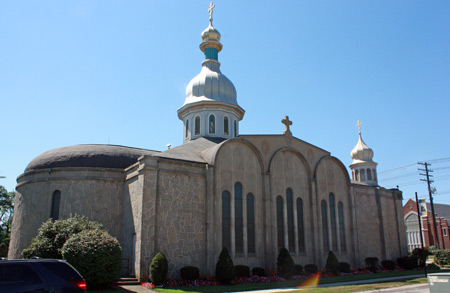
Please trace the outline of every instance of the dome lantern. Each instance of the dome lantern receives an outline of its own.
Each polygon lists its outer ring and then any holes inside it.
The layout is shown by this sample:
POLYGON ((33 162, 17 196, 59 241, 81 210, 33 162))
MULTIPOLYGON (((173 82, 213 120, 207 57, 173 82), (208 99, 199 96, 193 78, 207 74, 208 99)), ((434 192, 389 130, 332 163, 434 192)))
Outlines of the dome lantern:
POLYGON ((370 147, 366 145, 362 138, 361 129, 362 124, 358 119, 356 127, 358 127, 359 139, 357 144, 351 152, 352 164, 349 166, 352 171, 352 182, 361 184, 365 184, 373 186, 377 186, 377 173, 376 169, 377 163, 373 161, 373 157, 374 153, 370 147))

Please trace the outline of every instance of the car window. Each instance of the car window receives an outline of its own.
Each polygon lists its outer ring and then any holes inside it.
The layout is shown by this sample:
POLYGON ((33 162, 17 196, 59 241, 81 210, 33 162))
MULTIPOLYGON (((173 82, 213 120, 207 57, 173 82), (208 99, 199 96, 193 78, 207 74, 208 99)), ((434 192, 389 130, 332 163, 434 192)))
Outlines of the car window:
POLYGON ((39 262, 39 265, 43 267, 52 273, 56 275, 62 279, 68 281, 73 281, 82 280, 82 278, 71 266, 66 263, 62 262, 39 262))
POLYGON ((7 288, 13 286, 23 286, 34 285, 42 283, 40 277, 26 264, 14 263, 16 264, 8 263, 0 263, 0 288, 7 288))

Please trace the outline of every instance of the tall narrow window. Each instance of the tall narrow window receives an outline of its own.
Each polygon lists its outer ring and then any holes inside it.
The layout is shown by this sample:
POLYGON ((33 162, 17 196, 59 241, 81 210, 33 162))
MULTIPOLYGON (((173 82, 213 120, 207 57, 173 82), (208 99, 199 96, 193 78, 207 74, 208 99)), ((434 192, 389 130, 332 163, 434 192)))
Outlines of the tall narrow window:
POLYGON ((234 136, 237 137, 238 136, 237 127, 237 122, 235 119, 234 124, 234 136))
POLYGON ((325 200, 322 200, 321 203, 322 224, 322 232, 323 244, 323 248, 324 252, 328 252, 329 250, 329 245, 328 226, 327 206, 327 204, 325 200))
POLYGON ((288 248, 290 252, 295 252, 295 231, 294 224, 293 203, 293 194, 292 189, 288 188, 286 191, 287 212, 288 235, 288 248))
POLYGON ((185 129, 185 137, 188 138, 189 136, 189 120, 186 120, 185 129))
POLYGON ((366 179, 365 173, 365 169, 360 169, 360 175, 361 181, 365 181, 366 179))
POLYGON ((195 118, 195 135, 199 135, 200 133, 200 118, 201 117, 197 116, 195 118))
POLYGON ((370 169, 367 169, 367 180, 372 180, 372 174, 370 169))
POLYGON ((247 195, 247 247, 248 253, 255 253, 256 251, 255 234, 255 217, 254 200, 254 196, 250 193, 248 194, 247 195))
POLYGON ((241 183, 237 182, 235 185, 235 219, 235 252, 238 253, 243 253, 244 251, 243 234, 243 216, 242 193, 242 187, 241 183))
POLYGON ((215 117, 214 115, 210 115, 209 118, 209 132, 210 134, 214 134, 215 132, 215 117))
POLYGON ((373 180, 376 181, 377 180, 376 171, 374 168, 372 174, 373 172, 373 180))
POLYGON ((283 200, 281 196, 278 196, 276 199, 277 219, 277 237, 278 249, 285 248, 284 239, 284 221, 283 204, 283 200))
POLYGON ((338 248, 337 237, 337 229, 336 216, 336 212, 335 197, 333 193, 330 193, 329 195, 330 215, 331 228, 332 244, 332 250, 336 252, 338 248))
POLYGON ((339 202, 338 205, 338 209, 339 225, 340 243, 341 249, 339 249, 343 252, 346 251, 346 247, 345 228, 344 213, 343 206, 342 202, 339 202))
POLYGON ((51 214, 50 217, 51 218, 55 220, 58 220, 59 218, 60 201, 61 193, 59 190, 55 190, 52 196, 51 214))
POLYGON ((359 181, 359 174, 358 170, 355 170, 355 180, 358 181, 359 181))
POLYGON ((223 191, 222 196, 222 247, 227 247, 230 251, 231 247, 231 221, 230 194, 228 191, 223 191))
POLYGON ((229 120, 227 116, 225 116, 224 119, 224 135, 229 135, 229 120))
POLYGON ((298 198, 297 201, 297 220, 298 238, 299 251, 304 253, 305 249, 305 243, 304 230, 303 211, 303 203, 301 198, 298 198))

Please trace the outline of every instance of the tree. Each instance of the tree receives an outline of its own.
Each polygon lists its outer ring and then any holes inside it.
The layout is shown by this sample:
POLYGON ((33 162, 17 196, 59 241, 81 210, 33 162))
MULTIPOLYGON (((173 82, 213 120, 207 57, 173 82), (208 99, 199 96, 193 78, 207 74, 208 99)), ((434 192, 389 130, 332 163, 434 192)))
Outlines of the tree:
POLYGON ((286 248, 282 248, 279 253, 277 260, 277 274, 282 277, 287 279, 291 277, 292 277, 294 268, 294 262, 290 254, 286 248))
POLYGON ((229 254, 228 250, 225 246, 221 252, 216 267, 215 273, 216 275, 216 279, 220 282, 224 284, 230 283, 233 278, 234 278, 235 274, 234 269, 234 265, 231 257, 229 254))
POLYGON ((0 245, 3 249, 0 249, 0 257, 7 257, 7 247, 9 246, 10 232, 13 213, 14 208, 14 204, 15 192, 8 192, 4 187, 0 185, 0 245))

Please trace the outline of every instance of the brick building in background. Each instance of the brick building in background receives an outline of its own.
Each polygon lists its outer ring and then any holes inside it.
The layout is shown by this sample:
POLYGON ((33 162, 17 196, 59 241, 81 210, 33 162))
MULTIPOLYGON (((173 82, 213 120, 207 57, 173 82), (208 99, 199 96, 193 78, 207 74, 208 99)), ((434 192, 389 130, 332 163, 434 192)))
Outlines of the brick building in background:
MULTIPOLYGON (((418 220, 418 214, 416 202, 410 198, 403 208, 406 231, 408 250, 411 251, 415 248, 421 247, 420 230, 418 220)), ((450 205, 440 204, 433 203, 436 215, 436 219, 438 236, 439 247, 442 249, 450 249, 450 242, 448 222, 450 221, 450 205)), ((422 232, 424 243, 424 247, 428 247, 432 245, 438 246, 435 242, 435 231, 433 225, 433 219, 431 210, 431 206, 428 202, 426 205, 427 209, 427 215, 421 217, 422 221, 422 232)))

